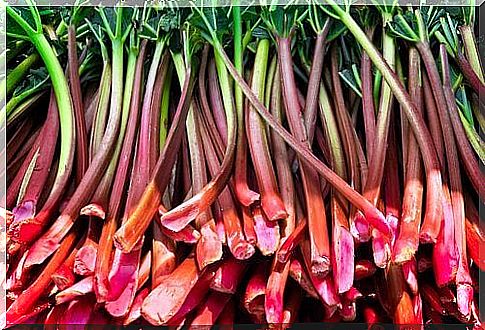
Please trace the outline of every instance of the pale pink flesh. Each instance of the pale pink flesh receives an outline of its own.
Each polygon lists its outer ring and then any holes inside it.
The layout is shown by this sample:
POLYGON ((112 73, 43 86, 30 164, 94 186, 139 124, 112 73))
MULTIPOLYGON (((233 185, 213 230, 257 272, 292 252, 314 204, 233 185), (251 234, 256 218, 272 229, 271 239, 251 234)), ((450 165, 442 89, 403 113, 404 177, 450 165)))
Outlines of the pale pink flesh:
POLYGON ((348 291, 352 286, 354 278, 354 240, 350 232, 344 227, 335 222, 334 223, 333 233, 334 237, 332 246, 333 248, 333 252, 332 257, 333 263, 332 267, 333 271, 333 276, 336 287, 338 293, 342 293, 348 291))
POLYGON ((141 310, 142 304, 145 299, 148 295, 149 294, 149 290, 150 289, 146 288, 138 292, 132 304, 129 312, 126 316, 123 321, 123 325, 127 325, 135 321, 141 317, 141 310))
POLYGON ((417 265, 415 260, 411 260, 406 262, 402 264, 402 267, 405 279, 408 284, 411 291, 414 295, 417 295, 418 293, 417 265))
POLYGON ((175 270, 172 274, 164 277, 156 288, 152 290, 142 304, 142 316, 149 322, 154 325, 163 325, 178 311, 184 302, 187 295, 198 282, 199 276, 195 259, 192 256, 184 260, 175 270), (164 304, 160 304, 160 301, 164 301, 164 304))
POLYGON ((93 276, 89 276, 76 283, 72 286, 60 292, 56 296, 56 303, 59 304, 65 303, 86 295, 89 293, 93 292, 93 276))
POLYGON ((467 320, 470 318, 471 312, 471 306, 473 299, 474 291, 473 293, 473 288, 471 285, 467 284, 458 284, 457 287, 457 295, 456 293, 458 310, 467 320))
POLYGON ((260 208, 256 208, 253 214, 254 226, 257 238, 257 246, 264 256, 271 255, 275 253, 279 246, 280 236, 280 232, 278 223, 274 221, 270 221, 263 213, 260 208))
POLYGON ((139 245, 135 247, 130 253, 123 253, 120 249, 116 249, 112 267, 108 278, 109 280, 109 290, 106 298, 107 302, 105 307, 109 314, 115 317, 124 317, 129 311, 129 309, 135 297, 135 295, 138 285, 138 273, 141 255, 141 247, 143 243, 143 238, 139 245))
POLYGON ((210 284, 214 275, 214 272, 206 272, 199 280, 194 288, 192 288, 185 298, 185 300, 178 310, 175 315, 168 320, 167 325, 184 325, 187 315, 198 306, 208 293, 209 291, 210 284))
POLYGON ((300 245, 301 250, 303 257, 304 263, 309 277, 312 284, 319 296, 322 301, 329 306, 339 305, 340 301, 338 294, 337 296, 336 287, 332 277, 326 276, 323 278, 314 275, 310 270, 311 266, 309 240, 304 240, 300 245))
POLYGON ((245 273, 247 266, 245 263, 238 260, 233 257, 229 257, 224 260, 218 269, 217 269, 210 285, 210 288, 213 290, 224 293, 229 293, 234 294, 236 291, 241 280, 245 273))
POLYGON ((211 221, 206 223, 200 228, 201 236, 196 246, 196 252, 197 262, 200 269, 204 269, 208 265, 221 260, 223 253, 222 244, 217 235, 215 231, 215 224, 212 219, 211 221))
POLYGON ((442 199, 443 207, 443 218, 440 232, 433 250, 433 266, 436 284, 439 286, 444 286, 454 281, 458 267, 458 259, 459 257, 454 235, 454 225, 451 204, 446 185, 443 189, 446 197, 442 199))
POLYGON ((106 211, 103 206, 95 203, 92 203, 85 206, 80 210, 80 215, 83 215, 95 217, 104 220, 106 216, 106 211))
POLYGON ((77 253, 75 258, 74 265, 74 273, 84 276, 88 276, 93 274, 95 269, 95 265, 98 249, 98 245, 93 242, 93 244, 87 244, 80 248, 77 253))

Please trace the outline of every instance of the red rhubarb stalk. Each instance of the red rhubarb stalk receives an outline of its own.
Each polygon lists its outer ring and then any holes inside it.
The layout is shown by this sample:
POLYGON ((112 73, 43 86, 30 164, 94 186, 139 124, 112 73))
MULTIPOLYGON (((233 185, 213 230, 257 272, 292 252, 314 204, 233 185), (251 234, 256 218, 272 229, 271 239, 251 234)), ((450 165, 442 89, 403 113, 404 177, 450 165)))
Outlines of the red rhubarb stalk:
POLYGON ((148 227, 152 219, 158 208, 162 195, 170 180, 171 172, 166 169, 171 168, 175 162, 178 149, 181 143, 183 132, 183 128, 191 100, 191 96, 194 83, 194 78, 191 73, 192 71, 189 67, 186 72, 182 94, 166 142, 164 149, 158 160, 153 172, 151 179, 140 200, 127 220, 118 230, 114 236, 115 244, 118 248, 126 252, 131 251, 140 238, 148 227))
POLYGON ((390 239, 384 239, 381 234, 378 232, 373 233, 373 239, 372 244, 375 264, 381 268, 385 268, 389 263, 391 259, 391 253, 397 233, 398 223, 400 220, 400 208, 401 200, 400 191, 399 172, 397 160, 397 153, 396 132, 394 126, 394 122, 390 122, 390 131, 388 139, 388 155, 385 160, 386 172, 384 179, 384 199, 386 214, 386 219, 393 234, 390 239))
MULTIPOLYGON (((466 318, 469 318, 471 313, 471 305, 473 298, 472 280, 469 271, 466 241, 466 226, 463 190, 459 168, 458 153, 456 149, 456 144, 461 145, 468 145, 463 131, 461 136, 455 129, 455 140, 451 138, 452 141, 446 141, 447 150, 448 170, 450 182, 451 194, 451 198, 453 206, 453 214, 455 225, 455 240, 458 248, 459 256, 459 261, 458 270, 456 275, 458 311, 466 318), (448 150, 448 144, 451 144, 449 152, 448 150)), ((452 116, 458 125, 457 118, 458 111, 452 90, 448 61, 448 57, 445 46, 441 45, 440 52, 440 56, 442 67, 444 92, 446 102, 448 106, 448 117, 447 130, 443 129, 444 133, 453 135, 452 123, 453 121, 452 116)), ((476 168, 480 174, 478 162, 476 162, 476 168)), ((484 181, 479 181, 483 184, 484 181)), ((472 152, 471 147, 469 151, 472 152)))
POLYGON ((210 49, 209 45, 206 45, 203 50, 202 55, 201 63, 198 76, 198 93, 200 100, 200 107, 207 124, 211 138, 215 140, 217 145, 223 145, 224 143, 215 123, 211 108, 209 104, 206 85, 206 78, 207 62, 208 54, 210 49))
POLYGON ((238 286, 242 279, 247 269, 247 265, 240 261, 232 257, 229 257, 221 263, 221 264, 217 269, 210 285, 211 289, 219 292, 226 293, 234 294, 238 288, 238 286))
MULTIPOLYGON (((159 112, 161 101, 160 97, 168 67, 168 54, 163 55, 165 41, 157 40, 147 79, 142 107, 138 140, 135 159, 136 165, 133 169, 122 224, 127 220, 148 183, 158 155, 159 141, 159 123, 160 117, 159 112)), ((141 255, 141 249, 144 239, 143 235, 131 251, 127 253, 117 248, 115 250, 111 270, 109 274, 109 289, 107 297, 106 310, 114 317, 122 317, 126 316, 134 299, 138 285, 138 277, 141 255)), ((172 251, 167 251, 174 248, 173 243, 170 247, 166 245, 162 247, 163 241, 157 239, 157 248, 161 248, 156 252, 152 250, 153 256, 161 258, 152 260, 152 267, 158 270, 167 269, 169 274, 175 267, 175 257, 172 251), (166 266, 159 263, 163 259, 158 254, 162 249, 166 251, 168 258, 163 260, 166 266)))
MULTIPOLYGON (((238 215, 234 201, 228 186, 226 186, 219 196, 218 200, 224 227, 227 244, 234 257, 241 260, 247 259, 253 255, 255 251, 254 246, 247 242, 243 232, 242 226, 238 215)), ((217 157, 213 143, 210 138, 207 129, 202 120, 198 120, 202 139, 204 142, 205 140, 204 147, 208 168, 211 175, 216 176, 219 172, 221 165, 217 157)))
MULTIPOLYGON (((401 220, 399 226, 399 235, 396 240, 393 252, 393 261, 397 263, 411 262, 414 257, 419 245, 419 227, 421 223, 423 192, 422 169, 421 157, 419 153, 419 147, 413 134, 408 133, 407 162, 405 165, 406 169, 405 173, 404 192, 402 206, 401 220)), ((412 47, 409 52, 409 76, 408 88, 411 97, 415 103, 416 107, 422 111, 423 102, 420 75, 420 59, 416 49, 412 47)))
POLYGON ((250 207, 243 207, 245 206, 241 207, 242 211, 243 223, 243 229, 246 239, 250 244, 255 245, 257 241, 257 237, 255 229, 255 224, 253 220, 253 217, 249 208, 250 207))
POLYGON ((436 105, 428 76, 424 69, 422 72, 424 101, 426 112, 427 117, 429 122, 429 128, 432 135, 435 146, 439 160, 441 168, 444 169, 445 167, 445 156, 443 136, 438 113, 437 107, 436 105))
POLYGON ((455 280, 459 259, 459 254, 455 239, 455 228, 450 194, 447 185, 443 185, 443 218, 439 236, 433 250, 433 259, 432 257, 435 280, 437 285, 441 287, 449 284, 455 280))
POLYGON ((264 304, 267 281, 268 277, 267 273, 268 269, 268 263, 263 262, 256 266, 253 272, 245 289, 243 299, 243 306, 250 315, 254 322, 259 323, 263 323, 265 319, 264 312, 265 314, 264 304))
POLYGON ((101 228, 97 222, 96 224, 97 219, 90 218, 87 232, 85 240, 82 247, 78 250, 75 257, 74 266, 74 271, 75 273, 83 276, 92 275, 95 269, 95 264, 97 257, 99 236, 101 228))
MULTIPOLYGON (((350 185, 360 192, 361 189, 361 175, 358 165, 356 140, 354 138, 354 132, 355 130, 352 124, 350 116, 346 106, 339 73, 339 49, 334 45, 331 50, 331 69, 333 93, 335 94, 335 104, 336 118, 338 126, 341 131, 341 144, 343 148, 348 170, 348 178, 350 185)), ((373 200, 368 198, 374 205, 376 204, 373 200)), ((366 186, 369 185, 370 180, 367 180, 366 186)), ((340 161, 335 159, 334 164, 340 161)))
MULTIPOLYGON (((373 144, 375 140, 376 132, 376 122, 373 92, 372 69, 372 63, 367 53, 363 50, 361 57, 361 68, 362 90, 362 106, 365 130, 366 152, 367 159, 370 161, 372 158, 373 144)), ((367 34, 370 40, 374 34, 375 27, 368 27, 367 34)))
POLYGON ((320 27, 320 23, 318 17, 316 17, 313 23, 316 30, 316 39, 313 51, 312 65, 310 71, 308 82, 308 86, 305 101, 304 117, 305 121, 305 126, 309 143, 312 143, 314 135, 317 116, 319 91, 320 83, 322 74, 326 43, 326 39, 332 23, 329 17, 326 19, 323 27, 320 27))
POLYGON ((482 271, 485 270, 485 231, 479 219, 479 215, 472 201, 467 200, 465 204, 466 208, 466 236, 468 252, 470 256, 473 261, 482 271))
POLYGON ((83 102, 81 90, 81 84, 79 74, 79 64, 77 52, 76 37, 76 27, 71 23, 68 28, 68 46, 69 80, 74 112, 76 135, 76 150, 75 157, 76 179, 77 184, 79 184, 87 169, 89 160, 88 153, 88 141, 83 102))
POLYGON ((448 111, 450 118, 459 153, 463 162, 464 168, 475 190, 482 199, 485 198, 484 187, 485 175, 481 167, 482 165, 475 156, 474 152, 471 146, 460 118, 459 110, 456 104, 454 92, 451 87, 451 83, 449 73, 449 66, 446 65, 444 86, 443 86, 446 102, 448 106, 448 111))
POLYGON ((63 290, 66 289, 74 284, 76 279, 76 276, 74 272, 74 266, 75 260, 77 253, 82 246, 85 239, 84 238, 79 241, 78 245, 74 248, 70 254, 65 260, 63 264, 58 268, 52 276, 52 280, 59 290, 63 290))
POLYGON ((228 145, 227 144, 228 131, 226 116, 222 107, 223 101, 221 94, 219 78, 217 74, 216 62, 212 59, 209 63, 208 68, 208 88, 212 112, 212 117, 216 126, 217 131, 213 133, 219 135, 224 146, 228 145))
POLYGON ((293 150, 299 154, 303 161, 316 170, 322 177, 339 191, 346 198, 364 213, 365 219, 371 223, 374 227, 390 236, 390 231, 381 212, 358 193, 354 190, 343 180, 313 155, 307 146, 296 139, 285 129, 275 119, 267 110, 254 94, 249 86, 237 72, 220 44, 215 44, 216 49, 221 55, 227 68, 248 99, 258 112, 268 124, 278 135, 282 137, 285 141, 293 150))
MULTIPOLYGON (((19 192, 13 192, 12 188, 16 187, 16 178, 7 191, 7 205, 12 204, 11 197, 18 196, 17 206, 13 210, 14 219, 12 223, 9 227, 9 235, 15 241, 20 242, 24 242, 24 238, 19 236, 19 226, 33 220, 37 212, 39 200, 43 190, 46 186, 55 153, 59 127, 59 116, 54 93, 52 90, 47 116, 44 124, 39 134, 38 140, 32 147, 31 151, 24 162, 25 165, 29 161, 21 180, 18 186, 19 192)), ((20 170, 17 176, 21 174, 23 170, 20 170)))
MULTIPOLYGON (((336 191, 332 191, 330 208, 332 220, 332 249, 333 253, 331 257, 333 272, 333 276, 339 294, 349 290, 352 285, 354 276, 354 257, 354 241, 349 228, 348 213, 348 205, 342 196, 336 191)), ((330 145, 329 157, 333 170, 342 178, 347 178, 345 164, 352 163, 345 159, 336 120, 333 111, 325 86, 321 83, 320 88, 320 117, 324 124, 325 130, 326 144, 330 145)), ((352 220, 352 228, 356 237, 362 241, 368 240, 369 230, 366 222, 357 220, 352 220)), ((337 104, 337 108, 345 108, 343 101, 341 91, 339 94, 337 104)), ((335 80, 334 89, 340 91, 341 89, 339 81, 335 80)), ((338 116, 341 121, 349 118, 343 112, 338 116)))
MULTIPOLYGON (((307 217, 310 241, 311 265, 311 270, 316 276, 323 277, 330 271, 330 249, 326 218, 324 210, 325 209, 319 186, 319 178, 317 172, 306 164, 302 162, 300 172, 301 172, 305 196, 307 211, 307 217)), ((298 96, 296 84, 293 71, 293 63, 291 55, 291 41, 290 37, 279 37, 278 35, 277 39, 279 62, 279 67, 281 72, 282 92, 287 117, 291 131, 299 141, 303 142, 308 150, 308 142, 302 120, 301 106, 298 101, 298 96)))
POLYGON ((148 288, 145 288, 138 292, 135 298, 128 314, 124 319, 123 321, 123 325, 128 325, 132 323, 141 317, 141 309, 143 302, 146 298, 150 292, 148 288))
POLYGON ((302 254, 306 270, 307 270, 311 283, 318 295, 322 302, 331 307, 338 305, 340 301, 333 278, 334 277, 328 276, 323 277, 316 276, 311 272, 310 249, 310 244, 308 239, 301 242, 300 245, 301 254, 302 254))
MULTIPOLYGON (((74 124, 74 114, 71 96, 69 91, 69 87, 62 68, 52 47, 44 34, 40 13, 31 2, 29 5, 31 14, 33 21, 27 22, 20 14, 17 10, 12 7, 5 8, 9 15, 26 33, 42 59, 49 74, 56 97, 59 114, 61 144, 58 167, 55 181, 49 197, 48 201, 34 219, 29 219, 26 223, 27 230, 26 231, 29 235, 29 243, 33 241, 41 232, 58 208, 58 204, 66 187, 72 168, 74 153, 74 146, 76 139, 74 124)), ((18 229, 18 237, 21 238, 22 228, 18 229)))
POLYGON ((19 321, 27 311, 31 310, 42 296, 48 294, 52 281, 51 276, 64 262, 71 252, 76 243, 77 234, 77 230, 72 230, 62 241, 59 247, 40 274, 36 277, 35 281, 26 288, 14 301, 7 310, 6 315, 7 326, 11 326, 19 323, 19 321))
MULTIPOLYGON (((296 315, 285 315, 285 308, 284 294, 286 290, 288 276, 290 271, 290 265, 289 258, 306 231, 306 222, 302 218, 295 230, 295 209, 294 211, 295 196, 293 179, 288 156, 287 148, 283 140, 273 132, 271 132, 272 151, 274 155, 279 185, 281 194, 287 214, 287 218, 280 223, 283 228, 281 235, 281 244, 277 253, 273 261, 272 268, 268 280, 266 291, 265 307, 266 319, 267 323, 288 323, 290 320, 285 320, 285 316, 291 318, 296 315)), ((280 71, 277 67, 277 58, 275 57, 271 65, 275 67, 271 90, 270 108, 272 113, 279 122, 282 123, 282 111, 281 88, 280 71)), ((296 297, 297 302, 294 303, 298 304, 298 297, 296 297)))
POLYGON ((284 242, 280 246, 277 252, 277 258, 278 262, 283 264, 287 262, 290 258, 292 254, 295 250, 299 243, 304 239, 306 231, 307 223, 305 218, 301 218, 298 223, 294 229, 288 236, 284 237, 284 242))
MULTIPOLYGON (((377 205, 377 201, 380 194, 380 190, 386 161, 386 152, 390 120, 392 112, 393 102, 393 98, 391 89, 387 82, 383 82, 381 89, 381 96, 379 102, 379 109, 375 130, 375 143, 371 152, 372 156, 369 160, 369 164, 373 164, 369 171, 363 191, 363 196, 367 198, 372 204, 377 205)), ((387 65, 393 70, 395 66, 395 56, 396 50, 395 39, 386 32, 384 27, 382 35, 383 58, 387 65)), ((383 11, 382 16, 384 22, 389 22, 392 18, 392 12, 388 13, 383 11)), ((379 254, 383 257, 388 254, 381 251, 375 251, 375 248, 379 245, 373 244, 374 248, 374 254, 379 254)), ((388 246, 383 237, 378 238, 384 246, 388 246)), ((380 266, 383 267, 387 264, 387 260, 381 260, 380 266)), ((373 233, 374 240, 380 234, 373 233)))
MULTIPOLYGON (((196 116, 195 111, 199 111, 194 102, 191 107, 187 116, 186 125, 190 156, 192 187, 194 193, 202 191, 207 183, 207 172, 202 140, 199 127, 196 122, 196 116)), ((222 244, 218 238, 216 232, 215 222, 213 221, 210 209, 202 213, 195 219, 197 227, 202 235, 201 239, 198 241, 196 249, 196 257, 200 270, 208 265, 221 259, 222 255, 222 244)), ((182 54, 176 53, 172 55, 179 77, 180 84, 183 84, 184 67, 182 54)))
POLYGON ((312 284, 310 279, 302 263, 298 258, 293 258, 290 262, 290 267, 289 274, 294 281, 299 284, 302 289, 312 298, 319 299, 319 296, 312 284))
POLYGON ((425 219, 421 233, 421 239, 426 242, 434 242, 439 232, 439 223, 442 218, 441 185, 442 182, 438 158, 431 135, 423 119, 419 116, 419 112, 416 108, 398 77, 390 67, 374 45, 365 34, 350 14, 332 0, 326 0, 332 7, 339 18, 354 36, 368 54, 375 65, 389 85, 394 95, 401 105, 407 116, 421 150, 427 174, 428 201, 426 210, 425 219))
POLYGON ((177 326, 184 325, 186 321, 188 314, 194 310, 207 295, 209 291, 209 286, 214 275, 214 273, 209 271, 204 273, 197 283, 197 284, 187 295, 184 302, 180 308, 174 316, 169 319, 167 323, 170 327, 171 325, 177 326))

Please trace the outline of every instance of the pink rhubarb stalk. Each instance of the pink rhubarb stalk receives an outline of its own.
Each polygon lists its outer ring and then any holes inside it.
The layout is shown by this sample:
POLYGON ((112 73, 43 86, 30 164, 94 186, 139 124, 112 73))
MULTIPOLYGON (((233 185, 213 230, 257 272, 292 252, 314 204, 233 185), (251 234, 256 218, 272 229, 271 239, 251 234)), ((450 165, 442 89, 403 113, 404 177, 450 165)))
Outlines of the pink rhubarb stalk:
MULTIPOLYGON (((323 277, 330 271, 330 251, 329 236, 325 212, 321 211, 325 209, 319 186, 319 178, 317 172, 306 164, 302 163, 300 165, 307 210, 307 217, 310 241, 311 265, 311 270, 316 276, 323 277)), ((293 64, 290 46, 292 40, 288 37, 277 37, 279 61, 279 66, 281 73, 282 89, 282 93, 287 116, 291 131, 299 141, 303 141, 308 150, 308 141, 302 119, 301 107, 298 101, 298 96, 296 84, 293 71, 293 64)))

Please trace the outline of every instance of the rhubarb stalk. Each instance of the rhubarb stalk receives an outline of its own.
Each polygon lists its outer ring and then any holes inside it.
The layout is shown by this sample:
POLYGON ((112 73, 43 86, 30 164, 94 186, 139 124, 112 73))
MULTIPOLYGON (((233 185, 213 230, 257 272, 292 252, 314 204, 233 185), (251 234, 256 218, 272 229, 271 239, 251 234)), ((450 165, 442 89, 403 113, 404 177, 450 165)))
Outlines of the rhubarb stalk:
POLYGON ((57 207, 63 192, 67 184, 72 167, 74 156, 74 151, 73 142, 76 139, 74 125, 74 113, 73 106, 68 84, 62 68, 54 51, 44 35, 40 15, 33 3, 29 1, 29 6, 34 17, 35 28, 30 26, 12 6, 6 6, 7 14, 18 23, 25 31, 36 48, 40 56, 44 62, 51 78, 59 112, 60 131, 61 139, 61 149, 56 178, 47 203, 43 207, 34 219, 29 219, 25 224, 29 228, 24 232, 29 233, 27 240, 23 240, 20 234, 21 229, 16 230, 20 241, 25 242, 31 242, 39 235, 40 231, 39 227, 43 228, 50 219, 57 207))
MULTIPOLYGON (((26 267, 41 263, 53 253, 59 246, 60 242, 73 225, 82 207, 88 200, 91 196, 95 187, 100 181, 99 173, 103 171, 108 164, 110 155, 119 132, 119 123, 121 115, 123 83, 123 47, 130 28, 126 31, 122 31, 122 13, 123 9, 120 6, 117 11, 116 30, 112 31, 107 22, 106 27, 113 45, 113 72, 111 102, 112 111, 110 113, 105 134, 100 149, 91 163, 77 188, 61 214, 44 235, 35 242, 29 251, 29 255, 26 261, 26 267)), ((106 18, 104 13, 101 9, 100 13, 102 18, 106 18)), ((58 99, 58 106, 61 102, 58 99)), ((36 229, 40 231, 40 226, 36 229)))

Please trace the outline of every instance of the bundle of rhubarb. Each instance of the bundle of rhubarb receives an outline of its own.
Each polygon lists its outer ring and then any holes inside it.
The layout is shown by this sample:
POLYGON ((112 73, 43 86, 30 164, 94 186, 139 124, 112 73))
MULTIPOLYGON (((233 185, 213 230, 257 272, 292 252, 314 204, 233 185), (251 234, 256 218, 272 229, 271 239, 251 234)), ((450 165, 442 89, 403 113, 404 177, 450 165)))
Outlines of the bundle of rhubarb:
POLYGON ((466 323, 481 327, 478 280, 484 270, 485 226, 478 211, 485 198, 484 100, 485 84, 476 41, 475 7, 405 7, 377 0, 373 6, 342 5, 326 0, 325 4, 240 6, 237 0, 229 7, 207 7, 200 3, 184 8, 156 6, 102 8, 79 3, 72 7, 39 7, 27 0, 27 7, 7 7, 7 77, 2 97, 7 101, 0 118, 7 128, 7 193, 5 197, 7 266, 2 285, 7 289, 7 309, 2 318, 2 326, 36 323, 199 326, 253 323, 287 327, 294 322, 344 322, 409 324, 466 323))

